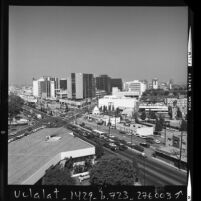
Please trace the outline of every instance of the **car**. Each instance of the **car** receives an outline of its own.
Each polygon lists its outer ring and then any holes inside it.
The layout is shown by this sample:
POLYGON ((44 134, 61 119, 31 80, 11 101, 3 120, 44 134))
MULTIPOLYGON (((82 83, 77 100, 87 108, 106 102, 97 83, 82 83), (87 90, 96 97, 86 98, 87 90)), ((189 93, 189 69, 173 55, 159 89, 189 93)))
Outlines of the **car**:
POLYGON ((160 144, 161 142, 160 141, 156 139, 155 142, 155 143, 160 144))
POLYGON ((88 172, 86 173, 84 175, 84 173, 79 176, 79 181, 82 182, 82 181, 90 178, 90 176, 88 172))
POLYGON ((119 131, 119 133, 123 134, 127 134, 126 133, 125 131, 119 131))
POLYGON ((119 145, 119 149, 120 151, 124 151, 128 149, 127 146, 126 146, 122 144, 123 145, 119 145))
POLYGON ((124 126, 130 127, 130 124, 128 123, 124 123, 124 126))
POLYGON ((141 143, 138 145, 148 148, 150 147, 150 144, 146 143, 141 143))

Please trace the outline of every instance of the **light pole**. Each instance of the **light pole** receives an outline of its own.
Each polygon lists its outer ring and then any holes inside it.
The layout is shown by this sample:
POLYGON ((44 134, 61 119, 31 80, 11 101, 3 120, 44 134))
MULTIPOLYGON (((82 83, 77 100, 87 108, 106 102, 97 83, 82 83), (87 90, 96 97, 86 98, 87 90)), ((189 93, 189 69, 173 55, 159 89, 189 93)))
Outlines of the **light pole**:
POLYGON ((166 129, 168 122, 168 121, 163 122, 165 123, 165 143, 164 143, 166 147, 166 129))
POLYGON ((145 156, 144 158, 144 187, 145 185, 145 156))

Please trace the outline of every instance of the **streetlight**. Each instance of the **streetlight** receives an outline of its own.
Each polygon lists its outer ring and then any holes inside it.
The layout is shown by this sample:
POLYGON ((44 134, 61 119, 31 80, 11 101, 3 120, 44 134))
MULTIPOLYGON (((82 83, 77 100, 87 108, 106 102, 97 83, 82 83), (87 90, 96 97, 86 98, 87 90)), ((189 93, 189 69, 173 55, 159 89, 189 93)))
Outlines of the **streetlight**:
POLYGON ((145 156, 143 156, 144 158, 144 187, 145 185, 145 156))
POLYGON ((165 123, 165 143, 164 143, 166 147, 166 128, 169 123, 168 121, 163 122, 165 123))

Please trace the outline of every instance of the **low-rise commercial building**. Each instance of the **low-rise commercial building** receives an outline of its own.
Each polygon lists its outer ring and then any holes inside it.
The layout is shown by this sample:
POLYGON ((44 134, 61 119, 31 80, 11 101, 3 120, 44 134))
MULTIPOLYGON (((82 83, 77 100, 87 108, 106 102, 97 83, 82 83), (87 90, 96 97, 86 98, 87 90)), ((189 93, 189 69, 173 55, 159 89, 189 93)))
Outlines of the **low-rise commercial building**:
POLYGON ((116 96, 113 95, 109 96, 105 96, 102 98, 98 100, 98 107, 100 108, 105 106, 105 108, 106 106, 108 110, 109 108, 110 107, 111 107, 115 109, 118 108, 122 109, 131 108, 135 108, 138 102, 138 100, 134 98, 131 98, 123 96, 116 96))
POLYGON ((58 164, 61 161, 71 157, 76 159, 77 162, 85 160, 85 158, 91 158, 92 163, 94 163, 95 151, 95 147, 92 145, 78 138, 73 136, 71 132, 64 128, 46 128, 35 133, 22 138, 19 140, 14 141, 8 144, 8 184, 18 184, 33 185, 44 176, 45 172, 50 166, 58 164), (49 136, 54 135, 54 138, 49 136))
POLYGON ((168 113, 168 106, 163 103, 154 103, 156 104, 150 103, 140 103, 139 106, 139 110, 145 110, 147 112, 152 111, 162 113, 168 113))

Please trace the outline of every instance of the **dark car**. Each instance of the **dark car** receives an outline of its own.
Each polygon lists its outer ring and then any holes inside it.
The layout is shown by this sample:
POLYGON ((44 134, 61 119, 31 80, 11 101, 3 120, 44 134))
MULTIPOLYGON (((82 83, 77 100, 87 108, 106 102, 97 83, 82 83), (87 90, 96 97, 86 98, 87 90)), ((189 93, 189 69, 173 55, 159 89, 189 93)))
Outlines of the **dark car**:
POLYGON ((124 151, 128 149, 127 146, 123 145, 119 145, 119 149, 120 151, 124 151))
POLYGON ((127 134, 126 133, 125 131, 119 131, 119 133, 123 134, 127 134))
POLYGON ((141 146, 148 148, 150 147, 150 144, 146 143, 140 143, 140 147, 141 146))

